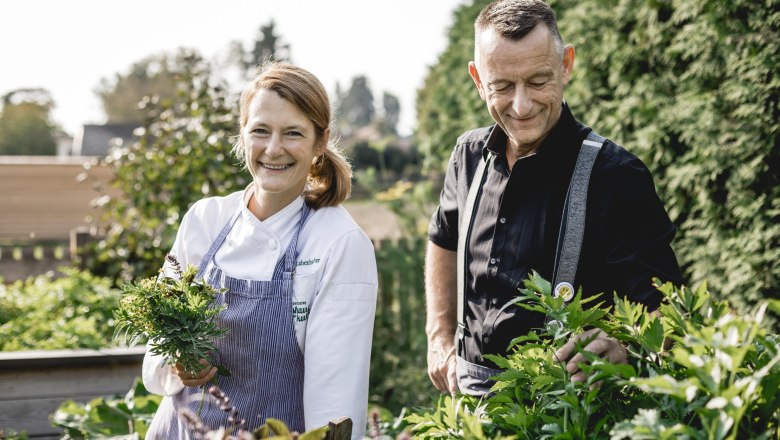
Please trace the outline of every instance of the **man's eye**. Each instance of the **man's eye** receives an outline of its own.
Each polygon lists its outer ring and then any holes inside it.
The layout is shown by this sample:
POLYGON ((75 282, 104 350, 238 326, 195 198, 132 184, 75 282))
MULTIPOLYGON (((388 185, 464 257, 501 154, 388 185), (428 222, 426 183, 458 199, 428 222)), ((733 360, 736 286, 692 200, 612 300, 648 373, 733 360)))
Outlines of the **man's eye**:
POLYGON ((540 88, 546 85, 547 81, 542 81, 544 82, 533 82, 529 83, 530 86, 536 88, 540 88))

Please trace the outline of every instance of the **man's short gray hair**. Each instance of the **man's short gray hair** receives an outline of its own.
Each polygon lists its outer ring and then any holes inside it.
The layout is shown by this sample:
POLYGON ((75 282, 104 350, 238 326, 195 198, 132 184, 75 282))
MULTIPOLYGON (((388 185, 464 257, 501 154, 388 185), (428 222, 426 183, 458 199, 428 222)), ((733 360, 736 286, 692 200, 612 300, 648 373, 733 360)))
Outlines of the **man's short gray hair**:
POLYGON ((541 0, 496 0, 483 8, 475 22, 475 41, 480 33, 488 29, 492 29, 500 36, 513 40, 520 40, 532 31, 538 24, 543 23, 550 31, 554 38, 555 48, 559 56, 563 55, 564 43, 557 26, 555 14, 548 4, 541 0))

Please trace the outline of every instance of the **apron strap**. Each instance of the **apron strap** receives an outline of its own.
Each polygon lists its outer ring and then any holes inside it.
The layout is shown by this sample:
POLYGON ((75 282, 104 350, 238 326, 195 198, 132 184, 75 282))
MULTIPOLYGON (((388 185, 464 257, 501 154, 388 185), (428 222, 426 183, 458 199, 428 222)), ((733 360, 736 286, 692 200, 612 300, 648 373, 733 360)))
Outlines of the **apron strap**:
POLYGON ((487 157, 480 160, 473 179, 470 186, 463 213, 460 217, 459 232, 456 261, 457 271, 457 324, 456 339, 457 353, 461 353, 465 348, 462 344, 468 330, 465 324, 465 277, 467 269, 466 246, 470 239, 471 229, 473 221, 474 209, 479 198, 485 179, 487 167, 491 164, 494 155, 489 151, 487 157))
POLYGON ((206 254, 200 262, 199 269, 195 278, 198 279, 204 277, 206 267, 211 262, 219 248, 224 242, 231 229, 241 214, 241 208, 240 206, 229 221, 225 225, 217 237, 212 243, 206 254))
POLYGON ((567 299, 574 296, 574 282, 580 255, 581 247, 584 235, 588 186, 590 176, 597 156, 606 139, 592 130, 582 143, 571 181, 567 193, 559 233, 552 282, 554 295, 562 295, 567 299))

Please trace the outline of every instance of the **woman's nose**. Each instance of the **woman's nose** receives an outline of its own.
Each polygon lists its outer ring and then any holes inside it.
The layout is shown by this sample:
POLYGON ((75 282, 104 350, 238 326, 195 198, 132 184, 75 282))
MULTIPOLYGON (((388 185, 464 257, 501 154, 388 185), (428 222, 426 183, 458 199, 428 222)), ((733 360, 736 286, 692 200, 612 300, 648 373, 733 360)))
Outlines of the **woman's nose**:
POLYGON ((274 134, 269 137, 267 142, 265 151, 266 155, 271 156, 276 156, 280 155, 283 150, 283 142, 280 136, 274 134))

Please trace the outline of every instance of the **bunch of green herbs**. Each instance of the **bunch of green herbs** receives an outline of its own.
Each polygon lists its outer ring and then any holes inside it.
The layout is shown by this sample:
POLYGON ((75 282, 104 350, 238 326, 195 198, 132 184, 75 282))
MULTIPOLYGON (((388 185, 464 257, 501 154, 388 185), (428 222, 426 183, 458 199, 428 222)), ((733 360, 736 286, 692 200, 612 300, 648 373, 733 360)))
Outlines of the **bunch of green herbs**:
MULTIPOLYGON (((210 365, 214 365, 212 356, 216 351, 215 340, 227 334, 229 330, 218 325, 217 316, 226 306, 217 306, 214 302, 217 295, 224 293, 226 289, 215 289, 202 279, 196 280, 197 267, 190 265, 183 271, 176 257, 169 254, 166 258, 177 277, 166 276, 162 269, 158 277, 146 278, 136 282, 127 283, 121 286, 123 293, 118 310, 113 313, 116 321, 114 338, 122 336, 125 344, 134 345, 143 340, 148 340, 151 353, 162 356, 172 365, 179 364, 188 372, 195 373, 202 369, 201 359, 208 360, 210 365)), ((224 367, 217 366, 220 375, 230 375, 224 367)))
POLYGON ((695 289, 656 284, 664 299, 659 313, 649 313, 643 305, 615 297, 614 306, 607 308, 600 303, 586 309, 582 306, 598 297, 583 299, 580 291, 570 303, 551 294, 550 283, 534 272, 516 300, 519 306, 546 314, 551 325, 513 340, 508 355, 489 357, 504 371, 498 375, 490 397, 480 399, 472 397, 441 398, 433 410, 420 410, 406 419, 413 425, 414 438, 445 439, 531 438, 536 439, 695 439, 780 438, 780 338, 768 331, 764 320, 767 310, 780 311, 780 301, 763 302, 752 314, 735 314, 727 303, 714 300, 705 285, 695 289), (584 350, 587 340, 576 346, 587 361, 579 366, 589 377, 582 383, 572 382, 563 362, 557 360, 553 353, 572 337, 591 327, 600 328, 608 335, 621 341, 628 351, 628 364, 611 364, 584 350))

